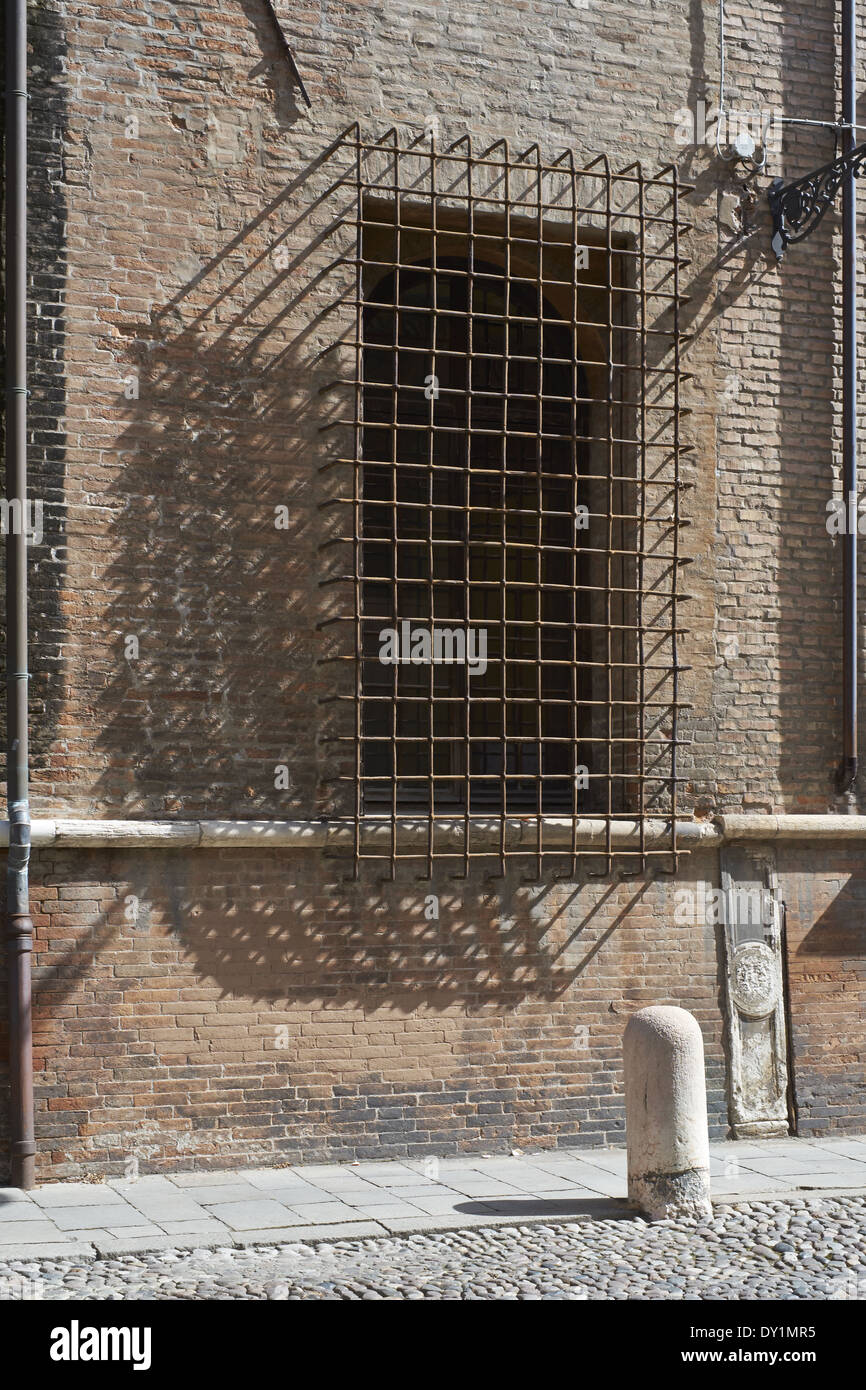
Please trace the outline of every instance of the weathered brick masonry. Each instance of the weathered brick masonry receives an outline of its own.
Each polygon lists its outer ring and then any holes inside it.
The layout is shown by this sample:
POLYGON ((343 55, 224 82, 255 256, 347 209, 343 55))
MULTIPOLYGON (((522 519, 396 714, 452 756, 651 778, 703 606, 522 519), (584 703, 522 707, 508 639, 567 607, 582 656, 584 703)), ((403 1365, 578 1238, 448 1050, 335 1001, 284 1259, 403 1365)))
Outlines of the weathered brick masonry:
POLYGON ((705 1031, 713 1128, 724 1133, 725 1111, 715 931, 700 924, 671 933, 672 882, 597 884, 452 883, 441 892, 439 921, 423 916, 429 884, 354 885, 318 854, 237 853, 216 863, 210 855, 43 852, 38 858, 38 1011, 39 1120, 46 1170, 62 1176, 138 1158, 142 1170, 167 1161, 229 1166, 241 1156, 266 1163, 313 1158, 377 1157, 623 1140, 620 1038, 629 1011, 663 996, 694 1010, 705 1031))
POLYGON ((866 1093, 863 1060, 866 1007, 866 966, 864 962, 864 902, 866 886, 862 852, 794 852, 789 848, 779 856, 779 868, 787 919, 791 1005, 791 1047, 796 1083, 798 1133, 816 1135, 834 1128, 862 1129, 866 1093))
MULTIPOLYGON (((33 550, 33 814, 109 818, 313 818, 336 809, 316 700, 327 690, 319 569, 322 427, 329 415, 327 348, 341 327, 334 227, 344 209, 327 152, 345 127, 419 129, 436 115, 444 143, 469 131, 483 144, 502 138, 657 168, 675 159, 696 190, 690 199, 688 440, 695 445, 688 586, 684 813, 834 810, 832 776, 839 752, 839 556, 823 525, 838 455, 836 217, 778 269, 761 204, 745 240, 730 225, 732 178, 711 144, 676 144, 680 108, 715 102, 717 18, 710 2, 607 0, 405 5, 277 4, 314 102, 303 107, 262 0, 110 4, 40 2, 31 8, 32 480, 47 509, 45 541, 33 550), (289 531, 272 524, 279 504, 289 506, 289 531), (288 767, 289 788, 276 789, 275 766, 288 767)), ((524 882, 522 876, 378 880, 313 851, 44 851, 33 857, 39 1177, 116 1172, 134 1155, 143 1169, 616 1141, 622 1137, 620 1040, 627 1012, 650 1002, 677 1002, 696 1013, 705 1034, 713 1131, 725 1133, 727 1111, 718 927, 674 920, 675 891, 720 882, 717 852, 685 855, 677 878, 524 882), (440 896, 438 920, 424 916, 428 893, 440 896)), ((861 850, 780 850, 778 866, 788 919, 792 1052, 801 1132, 863 1127, 866 1118, 861 850)), ((829 120, 834 117, 833 5, 727 3, 731 102, 829 120)), ((794 175, 834 156, 832 136, 789 126, 766 174, 794 175)))

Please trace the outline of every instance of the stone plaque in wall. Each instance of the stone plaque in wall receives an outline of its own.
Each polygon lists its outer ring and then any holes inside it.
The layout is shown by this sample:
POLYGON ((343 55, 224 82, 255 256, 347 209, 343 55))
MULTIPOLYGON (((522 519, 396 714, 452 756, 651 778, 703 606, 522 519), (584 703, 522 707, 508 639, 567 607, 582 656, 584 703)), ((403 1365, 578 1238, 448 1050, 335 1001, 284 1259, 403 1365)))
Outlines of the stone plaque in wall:
POLYGON ((774 862, 770 853, 736 846, 724 847, 721 856, 723 919, 720 928, 723 937, 728 1048, 728 1096, 731 1127, 736 1138, 785 1136, 789 1130, 787 1047, 783 960, 783 906, 779 901, 774 862))

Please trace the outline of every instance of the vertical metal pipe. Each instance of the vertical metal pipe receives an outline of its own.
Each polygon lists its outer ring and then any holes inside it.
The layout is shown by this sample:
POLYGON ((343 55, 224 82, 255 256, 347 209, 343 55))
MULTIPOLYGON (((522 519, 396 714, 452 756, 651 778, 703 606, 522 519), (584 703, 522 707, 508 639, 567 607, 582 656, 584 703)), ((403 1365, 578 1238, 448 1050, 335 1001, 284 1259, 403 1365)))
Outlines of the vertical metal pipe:
MULTIPOLYGON (((843 754, 838 774, 838 789, 843 794, 853 790, 858 768, 857 706, 858 647, 857 596, 857 377, 856 184, 852 172, 844 177, 842 214, 843 260, 843 483, 849 521, 843 540, 843 754)), ((855 0, 842 0, 842 120, 848 126, 843 135, 843 152, 848 153, 856 143, 856 10, 855 0)))
POLYGON ((9 1003, 12 1185, 27 1188, 34 1186, 35 1149, 32 1054, 31 992, 32 923, 29 912, 30 824, 28 786, 27 555, 27 383, 26 299, 27 281, 27 37, 26 0, 6 0, 5 255, 5 424, 7 523, 6 550, 7 694, 7 789, 9 832, 6 914, 9 1003))

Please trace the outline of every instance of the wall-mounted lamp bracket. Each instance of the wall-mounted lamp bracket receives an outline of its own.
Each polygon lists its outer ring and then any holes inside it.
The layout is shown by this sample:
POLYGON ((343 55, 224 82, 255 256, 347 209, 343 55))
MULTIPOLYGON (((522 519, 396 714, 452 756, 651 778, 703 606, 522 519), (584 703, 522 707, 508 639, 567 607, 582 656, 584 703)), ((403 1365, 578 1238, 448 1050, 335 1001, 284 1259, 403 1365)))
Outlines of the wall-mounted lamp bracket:
POLYGON ((787 183, 780 179, 775 179, 768 189, 768 199, 773 222, 772 248, 780 261, 788 245, 805 239, 817 226, 833 202, 837 193, 847 176, 859 177, 866 165, 866 143, 862 143, 842 155, 831 163, 795 181, 787 183))

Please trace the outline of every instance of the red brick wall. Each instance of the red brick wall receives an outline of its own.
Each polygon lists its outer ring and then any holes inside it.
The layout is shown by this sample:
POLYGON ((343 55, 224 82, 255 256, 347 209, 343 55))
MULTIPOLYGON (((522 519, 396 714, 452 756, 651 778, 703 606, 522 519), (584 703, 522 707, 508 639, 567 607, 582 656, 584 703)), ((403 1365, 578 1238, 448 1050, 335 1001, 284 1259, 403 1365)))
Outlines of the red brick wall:
POLYGON ((820 1134, 833 1130, 863 1131, 866 1112, 866 875, 862 848, 828 850, 788 847, 779 857, 780 892, 786 904, 791 1037, 799 1133, 820 1134))
MULTIPOLYGON (((839 548, 824 530, 838 424, 833 395, 832 219, 779 270, 771 256, 763 200, 754 209, 755 234, 739 242, 719 214, 719 197, 738 187, 710 144, 676 144, 682 108, 715 99, 715 8, 672 3, 664 11, 607 0, 581 7, 545 0, 530 8, 477 3, 454 19, 450 5, 413 10, 321 5, 283 11, 314 101, 303 107, 261 0, 201 0, 180 10, 151 1, 129 11, 86 2, 34 12, 32 232, 35 252, 33 481, 49 502, 46 544, 34 553, 34 807, 87 815, 314 815, 330 804, 314 702, 333 676, 315 663, 323 649, 320 545, 327 525, 318 468, 330 440, 319 429, 335 411, 334 358, 319 356, 347 324, 336 304, 349 272, 333 263, 346 242, 335 228, 351 204, 324 152, 355 119, 382 134, 395 119, 409 132, 436 115, 443 144, 470 131, 480 146, 498 138, 611 156, 617 168, 639 158, 649 172, 674 158, 693 181, 685 317, 693 332, 684 441, 695 445, 695 488, 683 503, 692 519, 683 694, 695 703, 683 726, 684 805, 825 811, 832 804, 839 717, 839 548), (289 789, 275 789, 274 766, 289 766, 289 789), (273 527, 279 504, 290 507, 289 531, 273 527)), ((729 5, 729 102, 826 115, 834 80, 829 1, 772 12, 743 0, 729 5)), ((789 127, 771 172, 799 172, 832 155, 831 136, 789 127)))
MULTIPOLYGON (((656 167, 674 159, 691 179, 689 403, 696 486, 684 505, 692 518, 683 693, 695 703, 682 728, 683 806, 827 811, 839 745, 839 554, 823 527, 839 442, 833 371, 840 341, 832 275, 835 219, 778 269, 770 257, 761 181, 753 235, 738 242, 718 212, 735 185, 711 148, 675 144, 679 108, 716 99, 716 6, 546 0, 531 5, 279 6, 314 100, 305 111, 259 0, 202 0, 180 7, 151 0, 129 9, 78 1, 32 8, 33 492, 46 500, 46 543, 33 552, 34 813, 94 816, 314 817, 331 804, 316 696, 322 693, 319 475, 332 369, 319 354, 340 332, 332 225, 346 203, 323 152, 354 119, 377 132, 439 116, 443 142, 471 131, 481 146, 501 137, 656 167), (273 528, 275 505, 290 506, 289 532, 273 528), (286 763, 291 785, 275 789, 274 766, 286 763)), ((723 1123, 720 992, 714 933, 673 923, 672 883, 521 886, 520 882, 337 887, 335 863, 308 855, 39 853, 35 856, 40 1161, 43 1175, 114 1171, 131 1152, 156 1165, 545 1143, 620 1137, 619 1036, 629 1007, 677 1001, 699 1014, 709 1049, 714 1124, 723 1123), (449 904, 435 924, 424 922, 420 899, 432 888, 449 904), (123 917, 129 894, 145 905, 136 924, 123 917), (574 1029, 587 1025, 591 1049, 576 1052, 574 1029)), ((791 971, 799 1096, 804 1125, 863 1124, 860 904, 830 851, 815 851, 798 877, 791 971), (846 950, 824 950, 826 913, 846 950), (809 1013, 815 988, 832 1007, 809 1013)), ((727 0, 729 96, 736 105, 834 116, 831 2, 770 9, 748 0, 727 0)), ((833 156, 831 137, 790 127, 766 174, 799 173, 833 156)), ((717 879, 715 864, 687 860, 678 884, 717 879)))
MULTIPOLYGON (((725 1109, 715 932, 698 924, 671 927, 674 888, 670 881, 583 884, 466 883, 446 878, 439 884, 351 882, 316 853, 42 853, 34 866, 37 948, 34 960, 39 1172, 43 1179, 123 1171, 124 1162, 136 1156, 142 1169, 490 1151, 502 1148, 623 1142, 621 1034, 630 1011, 651 1002, 683 1003, 698 1016, 706 1039, 713 1132, 725 1132, 725 1109), (439 892, 439 921, 425 918, 425 898, 439 892)), ((712 874, 712 857, 703 855, 694 872, 712 874)))

